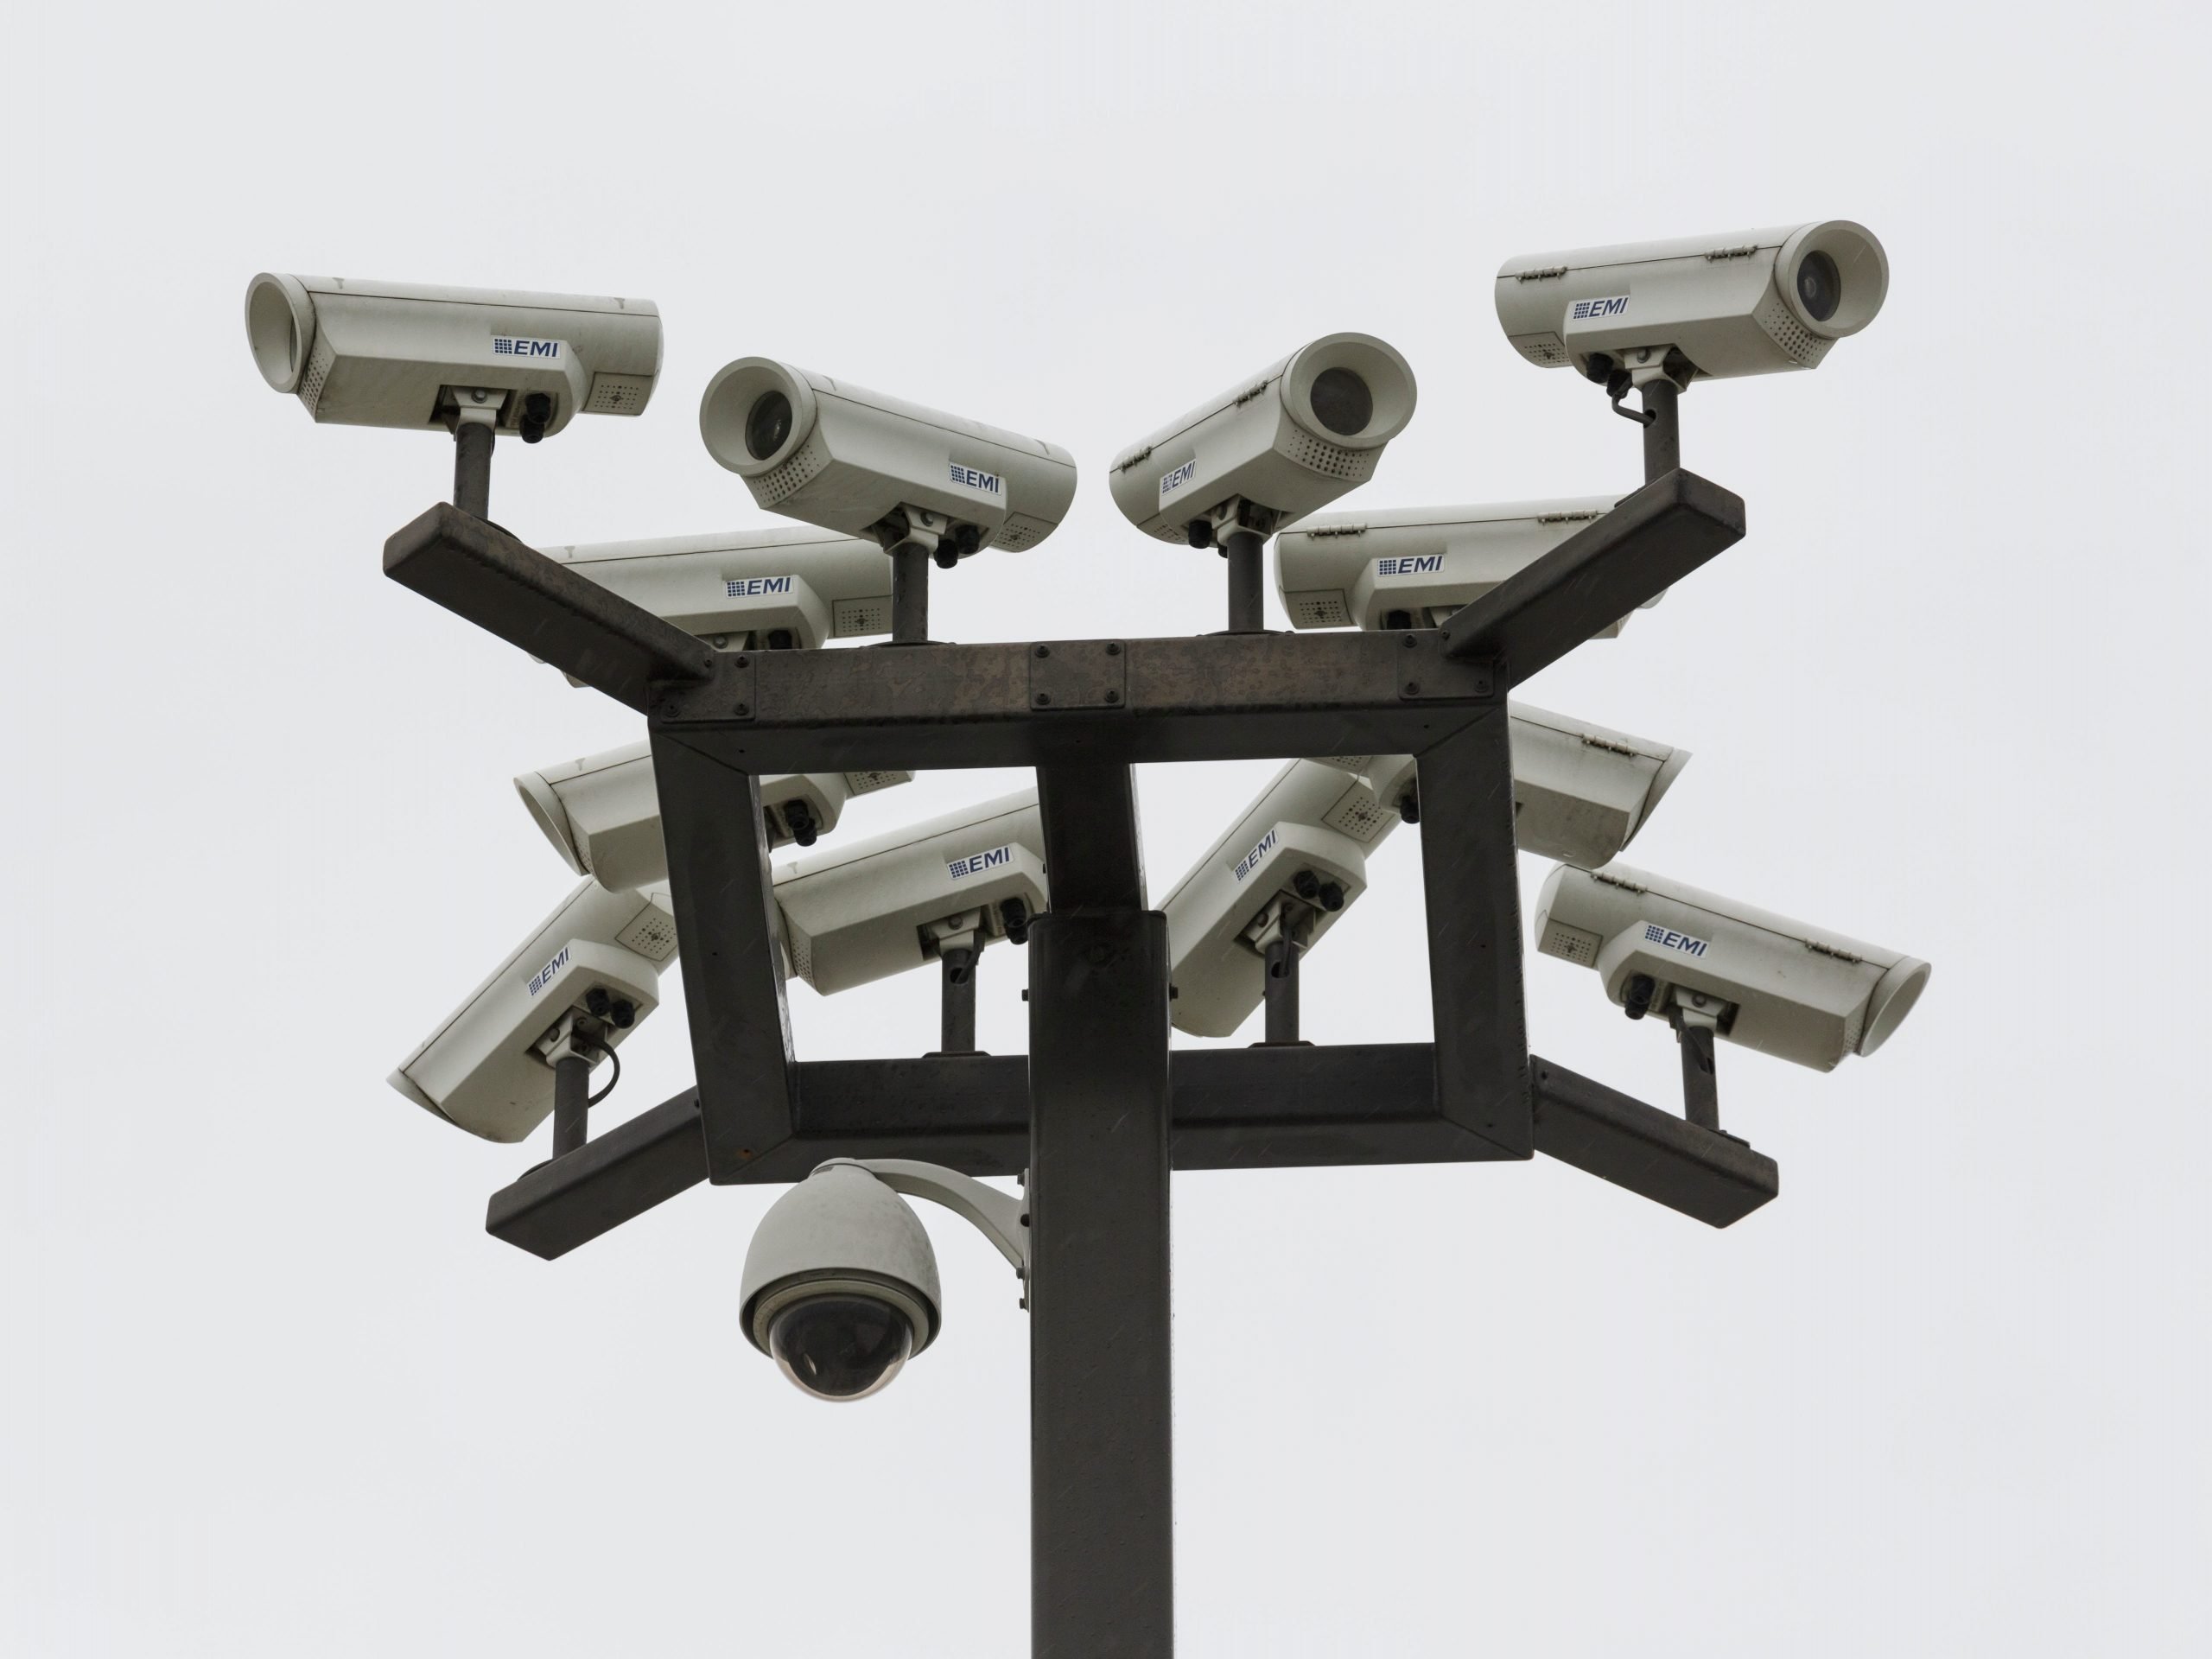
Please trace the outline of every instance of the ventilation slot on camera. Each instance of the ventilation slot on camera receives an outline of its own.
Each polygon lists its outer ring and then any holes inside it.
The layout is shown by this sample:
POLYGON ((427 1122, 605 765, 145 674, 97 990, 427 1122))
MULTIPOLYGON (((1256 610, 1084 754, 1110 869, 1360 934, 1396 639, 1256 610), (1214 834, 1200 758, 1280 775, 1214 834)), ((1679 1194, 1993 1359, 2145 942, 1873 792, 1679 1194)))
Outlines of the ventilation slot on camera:
POLYGON ((1555 333, 1545 332, 1510 337, 1510 343, 1527 359, 1540 366, 1551 367, 1564 366, 1569 359, 1560 339, 1555 333))
POLYGON ((327 338, 318 333, 309 364, 297 387, 297 396, 311 415, 315 411, 328 373, 334 362, 335 353, 327 338))
POLYGON ((1833 344, 1833 340, 1814 334, 1802 325, 1780 293, 1770 286, 1754 318, 1783 353, 1801 367, 1810 368, 1819 365, 1833 344))
POLYGON ((1328 590, 1313 590, 1282 594, 1284 605, 1294 626, 1301 627, 1329 627, 1351 626, 1352 620, 1342 592, 1328 590))
POLYGON ((1346 791, 1324 817, 1324 824, 1363 844, 1371 842, 1395 814, 1391 809, 1385 808, 1367 787, 1357 785, 1346 791))
POLYGON ((1319 474, 1351 482, 1363 482, 1371 478, 1381 453, 1380 449, 1352 450, 1314 438, 1309 434, 1300 432, 1288 458, 1298 465, 1319 474))
POLYGON ((656 906, 649 906, 616 935, 616 943, 658 964, 674 954, 677 947, 677 936, 673 920, 656 906))
POLYGON ((1053 526, 1043 521, 1017 514, 1009 514, 1001 527, 992 538, 991 546, 1003 550, 1018 551, 1033 546, 1049 534, 1053 526))
POLYGON ((814 970, 810 936, 785 918, 785 938, 789 951, 793 974, 803 981, 811 984, 814 970))
POLYGON ((1373 759, 1372 755, 1338 755, 1314 758, 1319 763, 1357 773, 1363 773, 1373 759))
POLYGON ((644 410, 653 384, 649 377, 607 372, 594 375, 583 412, 595 414, 635 416, 644 410))
POLYGON ((1540 952, 1582 966, 1594 966, 1601 944, 1600 936, 1558 923, 1548 925, 1539 945, 1540 952))
POLYGON ((781 464, 749 482, 758 506, 770 510, 812 480, 827 464, 827 457, 817 436, 810 435, 805 443, 781 464))
POLYGON ((849 791, 855 795, 869 793, 905 782, 906 776, 903 772, 880 770, 845 772, 844 777, 849 791))
POLYGON ((890 631, 888 595, 867 599, 836 601, 833 607, 832 636, 841 638, 881 634, 890 631))

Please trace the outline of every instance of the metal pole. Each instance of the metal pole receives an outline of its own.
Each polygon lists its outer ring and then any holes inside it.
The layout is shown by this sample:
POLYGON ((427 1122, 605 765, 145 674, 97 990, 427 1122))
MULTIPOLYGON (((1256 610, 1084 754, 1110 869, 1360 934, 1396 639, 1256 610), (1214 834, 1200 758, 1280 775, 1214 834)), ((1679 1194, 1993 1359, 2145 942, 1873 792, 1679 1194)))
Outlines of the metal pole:
POLYGON ((1268 1044, 1295 1044, 1300 1041, 1299 966, 1304 950, 1287 926, 1265 951, 1265 1041, 1268 1044))
POLYGON ((976 1052, 976 969, 981 951, 974 948, 958 947, 941 952, 942 978, 941 1052, 965 1054, 976 1052))
POLYGON ((570 1053, 554 1062, 555 1091, 553 1156, 557 1158, 583 1147, 588 1137, 588 1103, 591 1062, 583 1056, 570 1053))
POLYGON ((892 644, 928 643, 929 578, 930 554, 920 543, 908 542, 893 548, 890 555, 893 565, 892 644))
POLYGON ((1228 631, 1231 632, 1263 632, 1265 620, 1263 596, 1264 538, 1253 531, 1240 530, 1229 532, 1221 543, 1228 566, 1228 631))
POLYGON ((1645 482, 1652 482, 1681 467, 1678 406, 1679 391, 1674 382, 1662 377, 1650 381, 1641 389, 1641 401, 1646 418, 1643 427, 1645 482))
POLYGON ((462 422, 455 428, 455 464, 454 505, 479 518, 488 518, 489 475, 496 432, 493 427, 483 423, 462 422))
POLYGON ((1710 1130, 1719 1130, 1714 1040, 1715 1033, 1710 1027, 1683 1022, 1675 1027, 1681 1050, 1686 1118, 1691 1124, 1710 1130))
POLYGON ((1033 1654, 1039 1659, 1168 1659, 1173 1637, 1168 1173, 1168 996, 1166 919, 1160 912, 1121 908, 1052 912, 1036 920, 1030 937, 1030 1262, 1026 1286, 1032 1337, 1033 1654))

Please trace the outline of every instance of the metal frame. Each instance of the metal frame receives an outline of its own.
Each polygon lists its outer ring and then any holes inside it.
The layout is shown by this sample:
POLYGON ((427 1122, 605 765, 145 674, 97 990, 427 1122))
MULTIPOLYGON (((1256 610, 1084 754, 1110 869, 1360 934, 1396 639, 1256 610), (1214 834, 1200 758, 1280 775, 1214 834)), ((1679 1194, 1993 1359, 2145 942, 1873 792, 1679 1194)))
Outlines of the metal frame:
POLYGON ((387 575, 649 717, 698 1086, 533 1169, 491 1199, 490 1232, 553 1258, 696 1185, 796 1181, 829 1157, 925 1160, 969 1174, 1029 1173, 1034 1651, 1061 1656, 1171 1651, 1168 1170, 1526 1159, 1538 1150, 1719 1227, 1776 1195, 1775 1164, 1718 1129, 1653 1108, 1527 1053, 1506 692, 1742 537, 1743 503, 1726 490, 1675 467, 1437 629, 1389 633, 1224 634, 1184 639, 911 645, 842 652, 719 652, 454 506, 434 507, 386 543, 387 575), (1355 753, 1417 754, 1434 1043, 1170 1052, 1165 918, 1147 908, 1130 768, 1135 763, 1355 753), (1052 899, 1030 933, 1031 1053, 803 1063, 793 1051, 756 776, 768 772, 1035 766, 1052 899))

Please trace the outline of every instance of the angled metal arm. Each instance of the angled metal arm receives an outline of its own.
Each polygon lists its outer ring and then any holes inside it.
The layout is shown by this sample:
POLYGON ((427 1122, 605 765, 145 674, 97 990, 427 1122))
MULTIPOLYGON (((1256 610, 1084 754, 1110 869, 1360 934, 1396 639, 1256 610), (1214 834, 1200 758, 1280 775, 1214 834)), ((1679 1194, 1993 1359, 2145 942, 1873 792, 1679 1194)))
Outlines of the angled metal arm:
POLYGON ((1742 538, 1745 512, 1741 499, 1695 474, 1677 469, 1643 486, 1567 541, 1451 617, 1443 629, 1444 655, 1452 661, 1493 661, 1507 683, 1522 683, 1742 538))

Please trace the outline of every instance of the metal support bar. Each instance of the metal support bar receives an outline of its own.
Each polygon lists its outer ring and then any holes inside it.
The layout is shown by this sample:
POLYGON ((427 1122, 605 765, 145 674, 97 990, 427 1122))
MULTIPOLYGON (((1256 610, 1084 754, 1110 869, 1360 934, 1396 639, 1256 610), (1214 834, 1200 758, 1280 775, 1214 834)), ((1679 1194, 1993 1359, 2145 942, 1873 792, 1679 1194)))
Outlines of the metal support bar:
POLYGON ((1442 631, 1445 656, 1458 662, 1489 660, 1501 664, 1501 677, 1517 684, 1619 620, 1743 537, 1745 512, 1741 499, 1694 474, 1677 469, 1640 488, 1552 550, 1450 617, 1442 631))
POLYGON ((1679 412, 1679 390, 1674 382, 1662 377, 1648 382, 1641 389, 1641 401, 1645 418, 1643 436, 1644 475, 1647 484, 1655 482, 1681 467, 1679 412))
POLYGON ((652 744, 655 777, 665 799, 672 791, 688 804, 685 812, 664 811, 663 822, 696 1074, 702 1083, 702 1115, 709 1178, 719 1183, 741 1179, 748 1163, 791 1138, 795 1120, 797 1073, 785 992, 784 948, 756 781, 659 731, 652 744))
POLYGON ((1440 1114, 1463 1128, 1491 1141, 1508 1156, 1526 1158, 1532 1147, 1508 715, 1501 709, 1421 756, 1421 832, 1436 1061, 1436 1099, 1440 1114))
POLYGON ((1677 1020, 1675 1033, 1680 1046, 1686 1121, 1702 1128, 1717 1132, 1720 1126, 1718 1101, 1714 1030, 1710 1027, 1677 1020))
POLYGON ((1250 531, 1234 531, 1223 539, 1221 550, 1228 566, 1228 630, 1233 633, 1262 632, 1265 626, 1264 592, 1264 537, 1250 531))
POLYGON ((953 947, 941 951, 941 1032, 940 1052, 946 1054, 967 1054, 976 1052, 976 981, 981 953, 976 947, 953 947))
POLYGON ((452 505, 439 504, 394 535, 385 544, 383 563, 386 575, 641 713, 651 706, 654 682, 697 683, 711 677, 718 654, 712 647, 526 545, 503 530, 452 505))
POLYGON ((1732 1136, 1688 1122, 1681 1116, 1643 1103, 1539 1058, 1535 1059, 1537 1146, 1544 1154, 1716 1228, 1725 1228, 1774 1198, 1779 1192, 1776 1161, 1732 1136))
POLYGON ((1173 1649, 1169 1227, 1169 1034, 1166 918, 1158 912, 1125 910, 1049 913, 1036 923, 1031 938, 1030 1263, 1026 1291, 1031 1332, 1033 1653, 1041 1659, 1166 1659, 1173 1649))
POLYGON ((889 554, 892 563, 892 619, 891 642, 896 645, 929 643, 930 550, 919 543, 908 542, 893 548, 889 554))
POLYGON ((1264 956, 1265 978, 1264 983, 1265 1042, 1271 1045, 1299 1044, 1300 1018, 1299 995, 1300 966, 1304 947, 1287 925, 1267 949, 1264 956))
POLYGON ((1059 765, 1039 766, 1038 781, 1052 910, 1057 912, 1081 908, 1141 909, 1145 903, 1145 881, 1133 775, 1128 765, 1059 765))
POLYGON ((491 466, 496 435, 493 426, 474 421, 464 421, 455 427, 454 479, 453 505, 461 511, 482 520, 489 518, 488 499, 491 466))
POLYGON ((588 1140, 588 1108, 590 1060, 582 1055, 570 1053, 555 1061, 555 1105, 553 1116, 553 1157, 559 1158, 582 1147, 588 1140))

